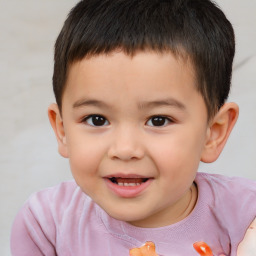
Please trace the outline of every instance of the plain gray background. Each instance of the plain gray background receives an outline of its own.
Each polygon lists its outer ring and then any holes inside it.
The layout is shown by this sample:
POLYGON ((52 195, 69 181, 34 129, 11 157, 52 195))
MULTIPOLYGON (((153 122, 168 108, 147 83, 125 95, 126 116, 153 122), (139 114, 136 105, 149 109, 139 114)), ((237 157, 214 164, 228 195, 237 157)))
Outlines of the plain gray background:
MULTIPOLYGON (((12 0, 6 1, 0 0, 0 124, 0 198, 1 202, 0 217, 0 255, 6 256, 10 255, 9 248, 9 238, 12 221, 18 210, 31 193, 41 189, 71 178, 67 160, 60 157, 57 152, 57 144, 47 118, 47 106, 54 101, 51 84, 51 80, 53 64, 53 50, 54 42, 66 16, 71 8, 77 1, 67 0, 12 0)), ((208 165, 202 164, 199 169, 206 172, 221 173, 231 176, 242 176, 256 180, 256 77, 256 0, 220 0, 217 1, 233 24, 236 33, 237 43, 237 52, 234 67, 232 92, 229 100, 237 102, 240 106, 240 117, 222 155, 216 163, 208 165)))

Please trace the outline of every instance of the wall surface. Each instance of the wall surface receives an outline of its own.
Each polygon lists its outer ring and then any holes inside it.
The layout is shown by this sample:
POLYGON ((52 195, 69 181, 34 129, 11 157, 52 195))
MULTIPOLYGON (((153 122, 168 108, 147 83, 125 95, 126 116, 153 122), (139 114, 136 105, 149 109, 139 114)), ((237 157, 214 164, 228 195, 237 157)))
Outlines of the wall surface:
MULTIPOLYGON (((6 1, 0 0, 0 118, 1 122, 0 129, 0 198, 1 202, 0 219, 0 255, 9 256, 9 238, 11 226, 14 216, 27 198, 33 192, 71 178, 67 160, 60 157, 57 152, 57 145, 47 117, 47 106, 54 101, 51 85, 51 81, 53 62, 53 47, 56 37, 69 10, 77 2, 70 0, 12 0, 6 1)), ((237 102, 240 107, 240 117, 223 153, 216 163, 208 165, 203 164, 199 167, 201 171, 248 177, 252 179, 256 179, 256 70, 256 0, 219 0, 218 2, 234 26, 237 39, 237 54, 235 60, 232 91, 229 100, 237 102)))

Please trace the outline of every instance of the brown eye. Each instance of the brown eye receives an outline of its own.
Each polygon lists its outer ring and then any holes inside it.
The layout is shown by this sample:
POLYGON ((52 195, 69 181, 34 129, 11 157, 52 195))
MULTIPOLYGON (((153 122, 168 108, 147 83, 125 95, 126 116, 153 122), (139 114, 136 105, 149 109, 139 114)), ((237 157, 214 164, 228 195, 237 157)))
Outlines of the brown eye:
POLYGON ((85 120, 86 123, 92 126, 105 126, 109 124, 109 123, 106 118, 100 115, 92 115, 88 116, 85 120))
POLYGON ((171 122, 172 121, 168 118, 163 116, 153 116, 152 119, 151 117, 147 123, 147 125, 151 126, 155 127, 154 126, 158 127, 165 126, 171 122))

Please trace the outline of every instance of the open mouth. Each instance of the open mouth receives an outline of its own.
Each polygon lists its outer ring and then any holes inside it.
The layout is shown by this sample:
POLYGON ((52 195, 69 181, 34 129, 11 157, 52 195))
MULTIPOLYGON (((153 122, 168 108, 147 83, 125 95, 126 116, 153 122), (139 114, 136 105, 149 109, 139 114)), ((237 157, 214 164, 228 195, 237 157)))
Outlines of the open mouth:
POLYGON ((131 186, 129 187, 139 186, 149 180, 149 178, 126 178, 116 177, 112 177, 108 179, 111 181, 111 182, 120 186, 128 186, 126 187, 131 186))
POLYGON ((119 197, 124 198, 133 198, 138 196, 145 192, 155 178, 151 177, 145 177, 134 174, 127 174, 129 175, 121 174, 122 175, 117 174, 116 175, 104 177, 105 178, 107 187, 114 193, 119 197))

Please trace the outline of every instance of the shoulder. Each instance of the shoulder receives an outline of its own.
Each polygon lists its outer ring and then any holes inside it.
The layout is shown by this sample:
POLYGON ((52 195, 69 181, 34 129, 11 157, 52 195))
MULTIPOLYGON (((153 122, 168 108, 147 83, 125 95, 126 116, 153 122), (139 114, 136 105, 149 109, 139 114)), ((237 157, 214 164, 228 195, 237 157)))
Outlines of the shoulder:
POLYGON ((250 180, 246 178, 238 177, 229 177, 217 174, 198 173, 195 181, 198 187, 199 195, 201 192, 201 198, 203 201, 207 200, 212 203, 218 206, 222 206, 226 209, 230 208, 231 211, 235 208, 239 208, 239 210, 244 210, 248 207, 256 212, 256 181, 250 180))
POLYGON ((221 198, 225 195, 229 196, 237 201, 237 200, 241 200, 242 197, 246 197, 250 196, 255 197, 256 193, 256 181, 250 180, 246 178, 240 177, 230 177, 218 174, 198 173, 196 178, 196 182, 200 189, 200 187, 209 191, 210 190, 213 194, 213 196, 217 196, 221 194, 221 198), (240 195, 240 198, 234 198, 235 195, 240 195))
POLYGON ((56 255, 49 252, 54 252, 57 241, 56 240, 58 236, 67 230, 72 232, 72 221, 79 219, 80 215, 76 213, 80 213, 84 210, 88 209, 91 203, 91 199, 85 194, 81 190, 74 181, 67 181, 56 186, 44 189, 31 195, 20 210, 14 221, 11 234, 11 246, 13 255, 28 255, 29 253, 20 254, 21 251, 33 250, 33 255, 43 255, 36 251, 40 250, 44 255, 56 255))
POLYGON ((238 177, 229 177, 216 174, 198 173, 195 181, 198 187, 199 195, 199 199, 209 208, 211 213, 219 224, 222 226, 223 230, 228 230, 230 238, 236 240, 236 244, 241 241, 247 229, 256 216, 256 181, 250 180, 246 178, 238 177))
POLYGON ((28 198, 20 210, 18 216, 24 218, 24 221, 31 221, 33 218, 37 221, 56 222, 61 216, 63 211, 69 208, 75 202, 81 202, 85 201, 87 197, 81 190, 73 180, 64 182, 52 187, 49 187, 34 193, 28 198), (58 218, 55 217, 58 216, 58 218))
POLYGON ((75 182, 75 181, 71 180, 69 181, 63 182, 55 186, 46 188, 42 190, 36 192, 31 195, 27 201, 28 205, 31 205, 38 202, 39 203, 43 203, 47 202, 47 206, 50 203, 60 202, 64 204, 68 202, 76 195, 80 195, 80 189, 75 182))
POLYGON ((24 214, 26 213, 35 218, 47 222, 51 221, 56 223, 60 223, 63 217, 66 212, 70 212, 75 209, 79 209, 79 207, 84 207, 85 203, 90 203, 91 199, 87 195, 82 192, 80 188, 75 182, 76 181, 70 180, 72 181, 67 181, 60 184, 56 186, 47 188, 37 192, 31 195, 24 205, 23 210, 24 214))

